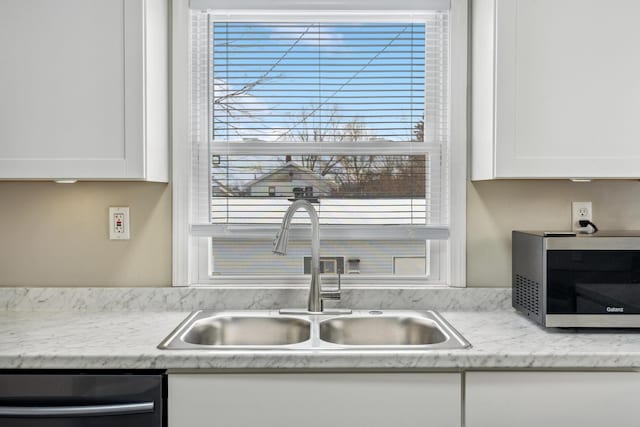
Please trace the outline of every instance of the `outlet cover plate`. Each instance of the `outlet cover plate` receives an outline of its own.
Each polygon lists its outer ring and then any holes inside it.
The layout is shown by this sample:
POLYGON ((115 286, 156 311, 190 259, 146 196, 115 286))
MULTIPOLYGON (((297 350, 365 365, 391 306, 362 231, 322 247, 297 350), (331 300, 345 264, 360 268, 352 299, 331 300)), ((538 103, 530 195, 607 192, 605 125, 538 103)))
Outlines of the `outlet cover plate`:
POLYGON ((592 202, 588 201, 586 202, 572 202, 572 231, 579 231, 583 230, 579 223, 580 220, 586 220, 593 221, 593 215, 592 202))
POLYGON ((109 236, 110 240, 130 240, 130 212, 129 207, 109 207, 109 236), (119 223, 121 220, 122 224, 119 223))

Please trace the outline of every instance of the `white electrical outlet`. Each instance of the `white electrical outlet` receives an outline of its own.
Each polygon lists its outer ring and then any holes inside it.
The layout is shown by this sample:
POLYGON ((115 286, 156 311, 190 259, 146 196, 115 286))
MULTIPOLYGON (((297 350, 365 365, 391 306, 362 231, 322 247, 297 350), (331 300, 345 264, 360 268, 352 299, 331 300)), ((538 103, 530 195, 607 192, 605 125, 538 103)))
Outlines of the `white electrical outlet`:
POLYGON ((582 228, 579 223, 580 220, 585 220, 592 221, 593 217, 592 202, 572 202, 572 229, 575 231, 581 230, 582 228))
POLYGON ((111 240, 130 240, 130 222, 129 207, 109 207, 109 235, 111 240))

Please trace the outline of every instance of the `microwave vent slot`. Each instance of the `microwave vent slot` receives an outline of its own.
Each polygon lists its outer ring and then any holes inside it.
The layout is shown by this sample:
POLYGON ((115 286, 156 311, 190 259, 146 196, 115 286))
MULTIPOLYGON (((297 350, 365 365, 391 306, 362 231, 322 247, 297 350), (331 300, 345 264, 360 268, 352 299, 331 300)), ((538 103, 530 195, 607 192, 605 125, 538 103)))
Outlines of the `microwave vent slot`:
POLYGON ((514 293, 514 297, 515 303, 535 316, 539 316, 540 302, 540 284, 521 275, 516 274, 514 293))

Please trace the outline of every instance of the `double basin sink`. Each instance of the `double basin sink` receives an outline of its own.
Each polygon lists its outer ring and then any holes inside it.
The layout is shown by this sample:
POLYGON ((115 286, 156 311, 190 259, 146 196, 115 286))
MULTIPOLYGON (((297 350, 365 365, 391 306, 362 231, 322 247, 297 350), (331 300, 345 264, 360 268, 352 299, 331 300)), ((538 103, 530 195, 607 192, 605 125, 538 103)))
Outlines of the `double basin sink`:
POLYGON ((393 350, 462 349, 470 347, 469 343, 435 311, 363 310, 339 314, 291 314, 268 311, 196 311, 186 318, 157 348, 163 349, 254 350, 335 350, 343 349, 360 350, 393 350))

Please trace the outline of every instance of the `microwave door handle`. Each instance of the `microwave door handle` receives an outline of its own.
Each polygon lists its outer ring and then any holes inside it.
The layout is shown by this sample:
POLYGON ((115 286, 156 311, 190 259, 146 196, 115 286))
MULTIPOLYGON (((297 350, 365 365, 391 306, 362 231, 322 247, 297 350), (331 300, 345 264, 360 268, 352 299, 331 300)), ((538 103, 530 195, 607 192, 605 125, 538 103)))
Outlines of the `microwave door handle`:
POLYGON ((97 416, 120 415, 130 415, 135 414, 150 413, 154 411, 154 402, 144 402, 140 403, 113 404, 91 405, 57 406, 0 406, 0 418, 15 417, 33 417, 37 418, 48 417, 76 417, 97 416))

